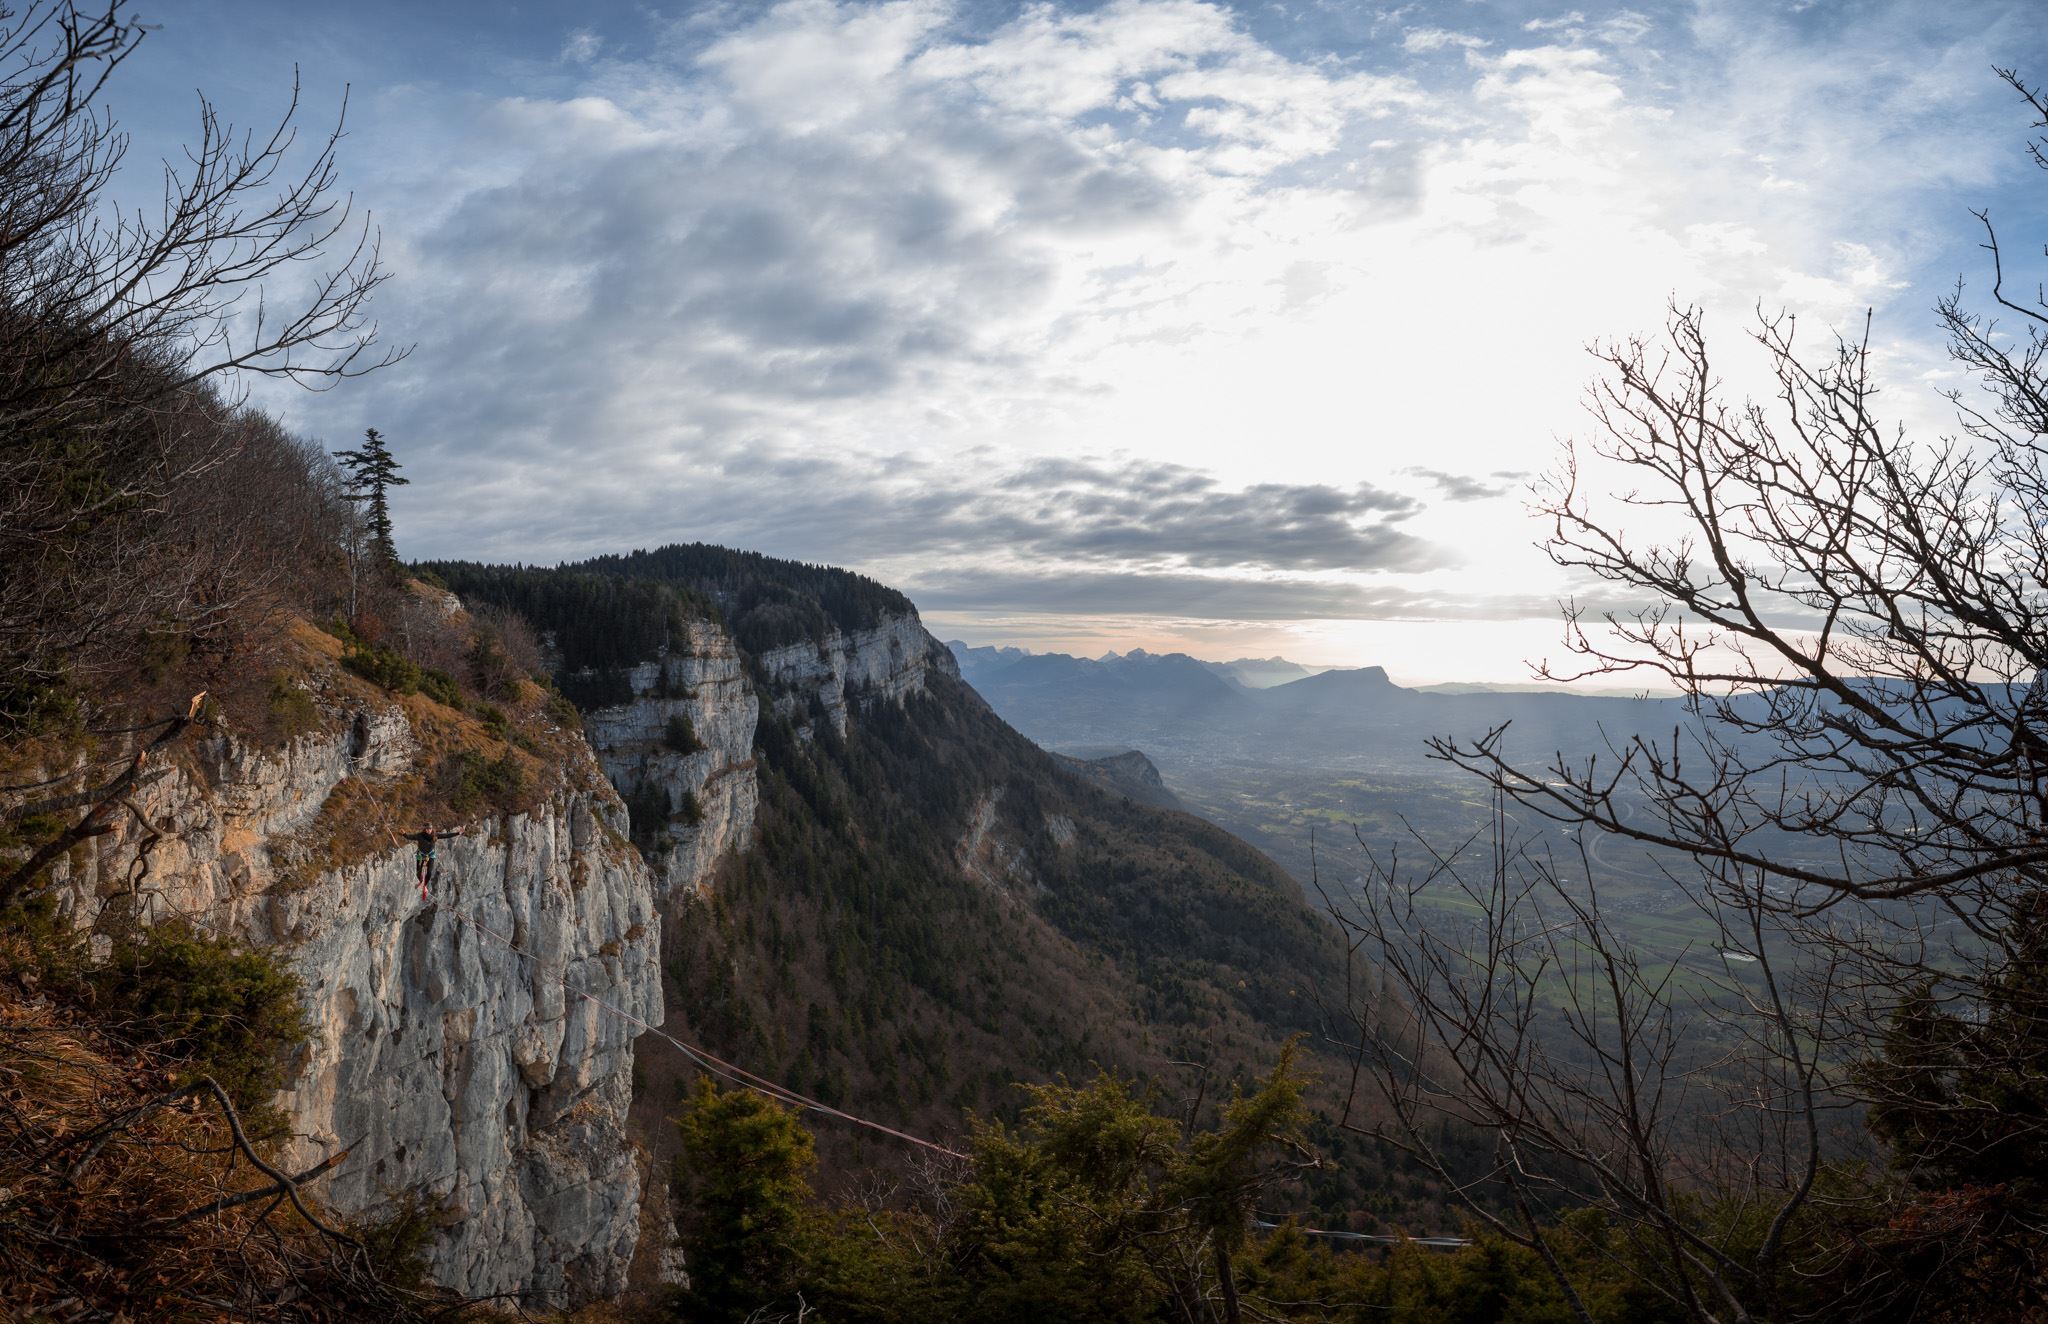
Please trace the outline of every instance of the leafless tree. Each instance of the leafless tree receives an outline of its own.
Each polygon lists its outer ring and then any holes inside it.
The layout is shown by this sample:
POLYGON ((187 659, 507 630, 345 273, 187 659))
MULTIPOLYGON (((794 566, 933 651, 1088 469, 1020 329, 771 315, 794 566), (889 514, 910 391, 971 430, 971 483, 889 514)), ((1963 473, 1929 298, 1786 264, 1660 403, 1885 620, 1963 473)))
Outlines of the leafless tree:
POLYGON ((1814 1195, 1847 1103, 1833 1091, 1822 1040, 1844 983, 1838 954, 1805 952, 1753 881, 1720 870, 1708 878, 1681 878, 1707 922, 1698 949, 1672 952, 1637 940, 1589 850, 1549 851, 1540 834, 1516 828, 1506 795, 1496 793, 1491 824, 1466 841, 1427 850, 1419 868, 1373 858, 1357 889, 1324 898, 1350 939, 1358 981, 1346 999, 1354 1080, 1340 1124, 1373 1134, 1419 1162, 1493 1231, 1537 1252, 1552 1269, 1580 1318, 1594 1319, 1577 1277, 1595 1259, 1605 1278, 1626 1274, 1690 1318, 1727 1320, 1797 1317, 1781 1294, 1786 1246, 1814 1195), (1612 1236, 1590 1237, 1572 1220, 1598 1212, 1612 1236))
POLYGON ((233 607, 194 578, 220 580, 172 526, 225 484, 259 431, 239 403, 250 376, 277 376, 317 387, 392 363, 403 353, 381 349, 367 303, 384 278, 375 231, 338 189, 336 157, 342 127, 307 145, 297 141, 297 82, 287 111, 267 134, 238 133, 201 99, 197 140, 178 164, 165 163, 161 204, 154 216, 115 210, 109 192, 129 145, 103 107, 102 90, 144 35, 120 1, 37 0, 0 11, 0 673, 0 723, 18 731, 24 705, 57 681, 88 682, 128 664, 140 639, 201 630, 233 607))
MULTIPOLYGON (((1543 1254, 1573 1293, 1559 1221, 1571 1207, 1604 1209, 1619 1240, 1600 1243, 1690 1318, 1726 1320, 1796 1316, 1787 1240, 1824 1213, 1829 1162, 1856 1147, 1844 1108, 1926 1106, 1930 1077, 1958 1078, 1957 1054, 1982 1051, 1987 1006, 2048 1029, 2033 916, 2048 876, 2048 371, 2048 302, 2014 298, 1993 219, 1980 213, 1992 269, 1991 302, 2021 333, 1970 309, 1961 286, 1937 308, 1954 356, 1977 385, 1956 395, 1960 435, 1916 442, 1881 416, 1867 328, 1810 354, 1791 316, 1761 316, 1753 336, 1774 373, 1775 399, 1730 402, 1699 310, 1674 309, 1664 338, 1598 346, 1592 440, 1571 447, 1537 494, 1552 560, 1620 607, 1565 607, 1567 663, 1541 669, 1550 678, 1655 677, 1683 696, 1685 715, 1669 732, 1616 735, 1600 757, 1529 763, 1505 730, 1432 741, 1434 755, 1480 778, 1495 796, 1495 822, 1468 842, 1426 844, 1420 867, 1377 859, 1357 893, 1331 899, 1362 964, 1385 981, 1350 998, 1360 1089, 1381 1093, 1397 1118, 1392 1136, 1468 1197, 1481 1219, 1543 1254), (1635 844, 1701 912, 1715 949, 1674 954, 1635 940, 1589 839, 1635 844), (1919 1041, 1901 1073, 1869 1070, 1914 1006, 1942 1008, 1943 1042, 1919 1041), (1459 1150, 1472 1135, 1486 1137, 1483 1158, 1459 1150)), ((2048 1086, 2047 1035, 2006 1035, 2001 1078, 2048 1086)), ((2048 100, 2007 69, 2001 76, 2048 129, 2048 100)), ((1907 1299, 1859 1282, 1898 1315, 1907 1299)))
POLYGON ((530 623, 515 610, 487 603, 472 611, 476 632, 468 653, 475 682, 484 693, 501 699, 515 694, 519 682, 546 673, 546 666, 537 637, 530 623))

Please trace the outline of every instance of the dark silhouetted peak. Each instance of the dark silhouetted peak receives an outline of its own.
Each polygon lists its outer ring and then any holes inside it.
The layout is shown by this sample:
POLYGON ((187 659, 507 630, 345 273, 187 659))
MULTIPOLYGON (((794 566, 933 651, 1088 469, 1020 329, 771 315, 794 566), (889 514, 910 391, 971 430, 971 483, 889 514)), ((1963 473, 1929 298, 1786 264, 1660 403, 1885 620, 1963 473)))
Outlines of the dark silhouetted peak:
POLYGON ((1381 693, 1408 692, 1392 683, 1384 667, 1376 665, 1356 668, 1329 670, 1276 687, 1271 692, 1275 697, 1293 695, 1329 695, 1345 693, 1381 693))
POLYGON ((1054 757, 1062 766, 1103 787, 1140 803, 1157 807, 1184 811, 1185 807, 1166 785, 1157 767, 1147 755, 1135 748, 1106 752, 1097 749, 1083 748, 1067 753, 1055 753, 1054 757))

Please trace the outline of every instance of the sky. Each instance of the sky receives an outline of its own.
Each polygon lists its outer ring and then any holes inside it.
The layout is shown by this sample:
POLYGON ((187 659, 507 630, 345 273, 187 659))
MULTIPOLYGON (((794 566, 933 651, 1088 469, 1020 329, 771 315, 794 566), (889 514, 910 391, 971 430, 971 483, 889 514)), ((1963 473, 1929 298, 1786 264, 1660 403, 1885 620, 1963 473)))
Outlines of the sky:
POLYGON ((340 175, 379 228, 391 279, 376 303, 383 337, 414 349, 404 364, 318 395, 258 382, 257 400, 336 448, 379 427, 407 468, 393 507, 402 554, 536 563, 696 539, 855 568, 907 591, 940 637, 1091 654, 1133 648, 1388 667, 1398 681, 1527 680, 1530 663, 1559 653, 1558 600, 1592 593, 1545 559, 1528 489, 1590 425, 1591 344, 1660 330, 1670 301, 1704 307, 1734 394, 1766 387, 1741 338, 1761 308, 1853 332, 1868 314, 1892 418, 1930 440, 1950 425, 1938 388, 1952 384, 1931 308, 1956 281, 1989 281, 1970 208, 1986 208, 2030 249, 2047 228, 2044 181, 2023 157, 2028 121, 1994 64, 2048 78, 2048 32, 2037 0, 1701 0, 1619 6, 1503 0, 1386 4, 1114 0, 1099 4, 884 2, 271 5, 193 0, 140 10, 154 28, 113 89, 112 108, 133 137, 131 189, 193 134, 200 89, 237 125, 274 120, 298 74, 309 128, 348 108, 340 175))

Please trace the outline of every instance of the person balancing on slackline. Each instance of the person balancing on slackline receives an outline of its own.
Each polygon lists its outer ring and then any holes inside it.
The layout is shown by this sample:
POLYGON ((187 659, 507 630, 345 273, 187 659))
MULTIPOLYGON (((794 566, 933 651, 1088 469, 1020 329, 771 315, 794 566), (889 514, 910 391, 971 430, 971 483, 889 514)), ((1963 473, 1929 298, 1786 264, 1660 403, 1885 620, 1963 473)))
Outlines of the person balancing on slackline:
POLYGON ((429 888, 434 872, 437 841, 462 835, 463 829, 459 828, 446 831, 438 831, 430 824, 413 835, 416 852, 418 879, 423 901, 429 900, 429 888))

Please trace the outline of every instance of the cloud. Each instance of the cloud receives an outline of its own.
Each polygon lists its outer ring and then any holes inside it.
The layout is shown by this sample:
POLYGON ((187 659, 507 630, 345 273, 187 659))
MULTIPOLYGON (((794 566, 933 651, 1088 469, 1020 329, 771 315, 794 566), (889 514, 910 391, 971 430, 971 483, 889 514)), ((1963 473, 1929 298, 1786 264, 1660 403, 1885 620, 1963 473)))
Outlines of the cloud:
MULTIPOLYGON (((356 400, 408 436, 416 474, 467 494, 416 525, 410 544, 431 555, 554 536, 524 555, 566 550, 633 517, 702 511, 733 541, 766 532, 776 521, 735 519, 729 493, 769 464, 832 478, 774 494, 901 513, 878 437, 915 433, 911 450, 926 457, 986 431, 1043 422, 1112 388, 1092 361, 1113 344, 1188 344, 1315 295, 1315 266, 1242 246, 1241 235, 1290 221, 1284 172, 1331 152, 1353 129, 1416 97, 1410 83, 1284 59, 1249 37, 1223 9, 1196 3, 1117 3, 1083 16, 1036 9, 975 42, 946 36, 946 10, 927 4, 838 5, 797 0, 729 30, 674 29, 662 60, 608 60, 572 97, 508 97, 471 110, 462 138, 424 156, 421 206, 393 249, 407 334, 422 345, 409 387, 374 380, 356 400), (1163 117, 1108 132, 1093 118, 1126 99, 1163 117)), ((1073 464, 1068 489, 1035 496, 1052 532, 1017 525, 1007 536, 1052 555, 1157 557, 1191 564, 1419 564, 1418 540, 1391 527, 1409 499, 1361 485, 1236 484, 1186 496, 1135 486, 1142 475, 1073 464)), ((963 492, 915 504, 939 528, 962 523, 963 492)), ((799 530, 861 527, 848 509, 791 520, 799 530)), ((871 551, 849 537, 829 549, 871 551)))
POLYGON ((1404 50, 1413 53, 1428 53, 1451 47, 1467 50, 1482 48, 1492 45, 1489 40, 1474 35, 1437 28, 1417 28, 1406 31, 1402 44, 1404 50))
POLYGON ((1495 498, 1513 492, 1529 475, 1522 471, 1499 471, 1489 476, 1494 481, 1418 466, 1411 466, 1401 471, 1406 474, 1422 478, 1432 483, 1446 500, 1455 502, 1495 498))
POLYGON ((1196 0, 1120 0, 1086 9, 1037 4, 990 19, 973 5, 796 1, 768 6, 705 6, 649 35, 573 33, 544 82, 471 96, 414 84, 384 89, 350 139, 378 164, 373 194, 397 277, 378 309, 392 337, 421 346, 404 370, 286 408, 330 438, 386 430, 415 480, 397 499, 408 554, 547 559, 695 537, 853 565, 964 601, 975 586, 1044 604, 1064 584, 1085 604, 1352 614, 1476 610, 1512 585, 1517 601, 1545 601, 1549 573, 1515 519, 1475 521, 1461 503, 1496 495, 1576 428, 1587 339, 1653 327, 1670 292, 1740 315, 1764 298, 1826 323, 1873 305, 1923 308, 1930 214, 1997 172, 1968 120, 1981 55, 2027 36, 2023 16, 1981 24, 1877 2, 1865 22, 1820 30, 1749 2, 1534 19, 1527 29, 1462 10, 1459 31, 1386 25, 1353 45, 1196 0), (1387 486, 1402 471, 1431 485, 1424 501, 1387 486))
POLYGON ((1642 40, 1651 34, 1655 27, 1654 21, 1647 15, 1633 10, 1623 9, 1601 21, 1597 31, 1601 39, 1616 45, 1628 45, 1642 40))
POLYGON ((1556 616, 1556 600, 1524 595, 1494 595, 1483 599, 1449 598, 1391 585, 1374 587, 1295 577, 1254 580, 1185 574, 1148 576, 1142 579, 1100 573, 1054 576, 995 570, 969 570, 923 576, 909 587, 921 611, 943 614, 964 611, 1081 616, 1154 617, 1241 622, 1284 622, 1341 619, 1364 620, 1428 619, 1450 617, 1503 621, 1556 616))
POLYGON ((1452 553, 1400 527, 1422 505, 1412 497, 1373 486, 1269 483, 1234 489, 1195 469, 1153 460, 1062 458, 1010 466, 983 451, 946 466, 900 454, 822 455, 769 447, 733 447, 716 463, 716 479, 695 492, 609 486, 603 501, 553 505, 516 478, 502 477, 471 486, 449 520, 484 544, 466 555, 535 559, 520 547, 560 547, 564 556, 619 548, 619 528, 647 528, 666 518, 677 529, 718 525, 722 539, 744 547, 772 547, 813 560, 895 568, 894 576, 915 575, 919 566, 991 560, 1057 569, 1060 576, 1102 574, 1125 579, 1137 590, 1187 572, 1248 578, 1280 572, 1381 573, 1424 570, 1453 563, 1452 553), (774 493, 774 498, 733 508, 730 492, 774 493))
POLYGON ((1206 475, 1175 465, 1140 460, 1115 466, 1048 460, 993 481, 986 489, 963 492, 940 526, 965 528, 969 544, 992 537, 1050 559, 1096 560, 1129 565, 1240 569, 1419 570, 1445 562, 1445 555, 1394 523, 1420 508, 1414 499, 1364 483, 1345 487, 1321 484, 1268 483, 1227 491, 1206 475))

